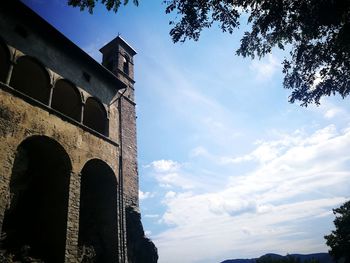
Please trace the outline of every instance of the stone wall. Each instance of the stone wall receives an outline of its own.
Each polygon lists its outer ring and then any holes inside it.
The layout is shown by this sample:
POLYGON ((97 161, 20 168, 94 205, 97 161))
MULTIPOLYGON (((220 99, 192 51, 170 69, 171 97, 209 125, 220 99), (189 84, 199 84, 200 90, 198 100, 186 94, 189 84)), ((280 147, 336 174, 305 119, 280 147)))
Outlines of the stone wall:
POLYGON ((117 159, 119 155, 118 145, 114 144, 96 136, 78 126, 71 124, 64 120, 64 116, 51 112, 42 105, 34 105, 25 101, 17 96, 13 96, 8 87, 0 84, 0 132, 0 158, 2 161, 0 168, 0 223, 2 222, 4 214, 10 200, 9 184, 17 148, 22 141, 32 136, 46 136, 53 139, 59 143, 69 155, 72 166, 70 182, 66 247, 66 262, 76 262, 78 254, 77 247, 79 223, 80 176, 80 173, 85 164, 92 159, 101 159, 111 167, 115 175, 118 175, 118 163, 117 159))
POLYGON ((136 132, 136 119, 135 104, 131 101, 124 97, 122 97, 120 101, 121 121, 121 128, 122 138, 121 142, 122 158, 123 180, 124 192, 125 196, 126 206, 134 207, 134 209, 138 209, 139 204, 138 201, 138 191, 139 187, 138 182, 137 157, 136 132))

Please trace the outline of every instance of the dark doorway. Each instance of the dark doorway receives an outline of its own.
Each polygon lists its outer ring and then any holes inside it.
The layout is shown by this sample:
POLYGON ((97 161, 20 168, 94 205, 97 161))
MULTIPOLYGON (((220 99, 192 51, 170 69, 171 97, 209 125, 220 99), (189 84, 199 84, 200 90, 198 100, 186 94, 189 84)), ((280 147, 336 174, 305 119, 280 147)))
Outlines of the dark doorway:
POLYGON ((34 136, 25 140, 19 145, 12 172, 11 183, 10 181, 11 202, 8 210, 6 211, 2 230, 2 234, 5 238, 3 245, 5 250, 9 253, 14 254, 17 260, 22 261, 24 256, 27 256, 47 262, 60 263, 64 262, 67 221, 69 187, 71 164, 69 157, 61 145, 52 139, 44 136, 34 136))
POLYGON ((79 238, 78 242, 80 247, 93 247, 96 257, 94 262, 101 263, 118 262, 118 245, 117 210, 117 183, 115 175, 110 167, 102 161, 97 159, 93 159, 86 163, 82 171, 81 180, 80 214, 79 233, 79 238))
POLYGON ((10 83, 10 86, 43 103, 48 104, 50 93, 50 81, 48 73, 42 65, 34 59, 30 57, 25 56, 18 59, 17 63, 14 67, 10 83))

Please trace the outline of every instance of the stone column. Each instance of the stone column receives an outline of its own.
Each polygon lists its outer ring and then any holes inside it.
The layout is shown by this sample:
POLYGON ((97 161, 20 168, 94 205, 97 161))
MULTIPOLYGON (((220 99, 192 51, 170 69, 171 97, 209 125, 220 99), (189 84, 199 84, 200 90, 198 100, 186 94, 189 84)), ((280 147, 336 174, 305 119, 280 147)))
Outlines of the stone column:
POLYGON ((6 85, 8 85, 9 87, 10 83, 10 82, 12 75, 13 70, 15 63, 11 61, 9 67, 6 79, 6 85))
POLYGON ((79 217, 80 195, 80 189, 81 177, 80 173, 71 172, 70 184, 69 195, 68 207, 67 224, 66 243, 65 256, 65 263, 74 263, 78 262, 79 255, 78 251, 79 217))
POLYGON ((49 97, 48 106, 51 107, 53 94, 54 85, 50 83, 49 87, 50 91, 49 97))
POLYGON ((81 114, 80 123, 83 124, 84 118, 84 112, 85 106, 85 102, 82 102, 81 107, 81 114))
POLYGON ((9 162, 5 160, 4 164, 0 168, 0 231, 2 230, 2 226, 6 209, 8 209, 10 205, 11 194, 10 193, 10 181, 11 177, 12 163, 9 162))

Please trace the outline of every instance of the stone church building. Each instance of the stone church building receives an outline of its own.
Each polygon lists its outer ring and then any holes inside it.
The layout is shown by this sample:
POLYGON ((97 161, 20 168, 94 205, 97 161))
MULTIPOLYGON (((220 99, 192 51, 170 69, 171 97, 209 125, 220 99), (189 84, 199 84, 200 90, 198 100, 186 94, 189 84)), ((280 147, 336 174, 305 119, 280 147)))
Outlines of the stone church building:
POLYGON ((12 0, 1 3, 0 10, 0 232, 0 259, 7 257, 17 262, 107 262, 138 263, 157 262, 157 251, 153 243, 145 237, 139 214, 135 103, 134 98, 134 67, 133 60, 136 52, 120 35, 99 50, 104 54, 101 65, 30 9, 18 1, 12 0))

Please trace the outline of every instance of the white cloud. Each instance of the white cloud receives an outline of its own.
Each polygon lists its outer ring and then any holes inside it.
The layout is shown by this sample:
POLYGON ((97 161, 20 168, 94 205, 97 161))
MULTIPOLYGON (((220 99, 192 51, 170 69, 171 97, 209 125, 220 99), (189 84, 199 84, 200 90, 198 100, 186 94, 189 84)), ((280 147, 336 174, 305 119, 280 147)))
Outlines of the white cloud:
POLYGON ((154 197, 155 194, 150 192, 142 192, 140 189, 139 192, 139 199, 142 200, 143 200, 154 197))
POLYGON ((186 176, 186 172, 182 168, 183 165, 179 163, 172 160, 157 160, 145 166, 145 168, 150 168, 152 176, 157 180, 160 187, 164 188, 168 188, 179 187, 183 189, 190 189, 194 187, 194 181, 190 179, 186 176))
POLYGON ((324 112, 324 117, 328 119, 331 119, 337 116, 345 113, 344 110, 339 107, 335 107, 335 106, 331 108, 326 110, 325 114, 324 112))
POLYGON ((209 156, 209 154, 206 148, 202 146, 198 146, 193 149, 192 149, 190 153, 190 157, 198 157, 209 156))
POLYGON ((170 191, 165 194, 165 199, 170 199, 175 197, 176 196, 176 192, 172 191, 170 191))
POLYGON ((157 214, 147 214, 143 216, 146 218, 157 218, 160 216, 157 214))
MULTIPOLYGON (((260 141, 252 152, 237 158, 246 159, 252 158, 259 161, 255 169, 241 176, 232 176, 228 179, 224 188, 210 192, 200 193, 184 189, 180 191, 168 191, 163 200, 166 210, 159 220, 160 223, 167 224, 171 228, 153 237, 160 252, 160 262, 175 263, 180 256, 183 262, 217 262, 226 258, 258 256, 267 252, 275 252, 283 254, 296 252, 301 253, 317 252, 326 250, 323 238, 330 230, 332 218, 331 209, 338 206, 346 200, 350 183, 350 155, 348 151, 350 144, 350 129, 338 130, 332 124, 309 134, 298 131, 290 135, 286 135, 274 141, 260 141), (318 224, 325 226, 327 222, 330 228, 324 228, 320 231, 318 224)), ((193 151, 197 157, 207 158, 209 151, 199 148, 193 151)), ((231 164, 233 168, 240 163, 232 161, 231 164)), ((195 180, 192 175, 191 180, 195 180)))
POLYGON ((233 158, 227 157, 222 157, 221 161, 223 164, 234 163, 239 163, 241 162, 255 160, 264 163, 276 158, 286 145, 285 146, 286 141, 282 140, 278 140, 280 141, 268 142, 259 142, 259 146, 252 152, 251 153, 246 155, 233 158))
POLYGON ((179 163, 176 162, 171 160, 156 160, 158 161, 153 161, 149 166, 153 168, 156 172, 172 172, 178 170, 180 167, 179 163))
POLYGON ((149 237, 150 236, 152 235, 152 232, 148 230, 143 231, 145 232, 145 236, 149 237))
POLYGON ((312 105, 307 109, 309 110, 322 115, 327 120, 333 120, 337 118, 338 118, 344 122, 344 120, 349 120, 349 116, 348 111, 346 105, 345 107, 341 107, 332 103, 330 98, 322 98, 321 101, 321 105, 317 106, 312 105))
POLYGON ((250 69, 256 73, 256 79, 262 81, 266 81, 271 79, 275 73, 275 72, 281 68, 281 63, 276 57, 271 54, 267 55, 267 60, 265 57, 262 61, 254 60, 253 60, 250 66, 250 69))
MULTIPOLYGON (((318 130, 313 134, 306 138, 302 137, 305 136, 304 132, 297 130, 291 134, 277 134, 281 138, 271 141, 265 141, 259 140, 254 144, 258 146, 251 152, 247 154, 240 156, 235 157, 214 155, 208 152, 204 147, 200 147, 193 149, 190 156, 197 156, 204 157, 219 164, 225 165, 236 164, 249 161, 256 161, 261 164, 268 163, 273 160, 284 154, 293 147, 296 147, 298 150, 298 146, 303 147, 309 145, 317 144, 332 138, 338 135, 335 125, 330 125, 322 129, 318 130)), ((304 155, 308 153, 302 147, 302 149, 304 155)), ((288 168, 286 165, 284 168, 288 168)))

